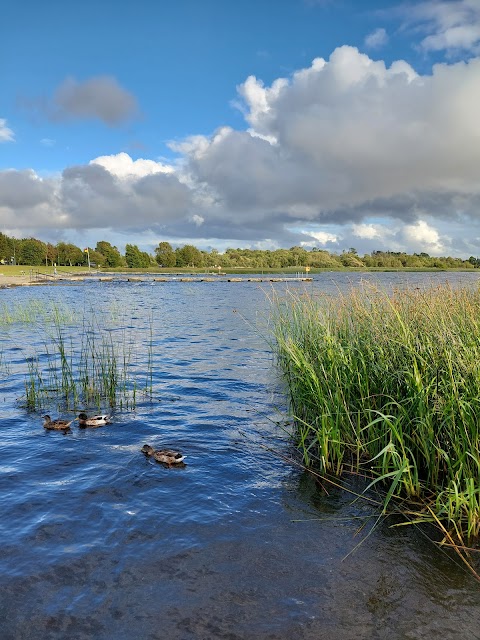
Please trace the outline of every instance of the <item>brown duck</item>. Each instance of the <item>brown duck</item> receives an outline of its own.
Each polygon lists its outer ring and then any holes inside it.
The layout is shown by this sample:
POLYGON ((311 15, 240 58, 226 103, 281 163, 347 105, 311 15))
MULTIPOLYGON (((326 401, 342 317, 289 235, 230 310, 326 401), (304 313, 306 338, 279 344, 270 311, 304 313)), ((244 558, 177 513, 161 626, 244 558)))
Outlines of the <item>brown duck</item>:
POLYGON ((169 465, 170 466, 182 463, 185 458, 180 452, 168 449, 155 450, 151 445, 145 444, 142 448, 142 452, 146 454, 147 456, 152 457, 158 462, 169 465))
POLYGON ((69 429, 70 425, 72 424, 73 420, 68 421, 66 420, 58 419, 52 420, 48 414, 43 417, 43 427, 48 430, 61 430, 65 431, 65 430, 69 429))

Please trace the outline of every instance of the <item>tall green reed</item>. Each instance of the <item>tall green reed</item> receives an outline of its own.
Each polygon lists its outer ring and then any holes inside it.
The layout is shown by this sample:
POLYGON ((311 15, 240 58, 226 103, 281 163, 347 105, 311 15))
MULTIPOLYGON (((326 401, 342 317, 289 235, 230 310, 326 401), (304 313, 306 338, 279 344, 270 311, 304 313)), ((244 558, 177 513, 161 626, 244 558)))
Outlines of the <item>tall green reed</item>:
POLYGON ((296 436, 306 465, 316 467, 324 474, 351 470, 371 475, 372 482, 385 488, 385 509, 392 498, 399 497, 424 504, 423 519, 433 520, 428 507, 434 506, 434 516, 470 537, 480 534, 480 290, 445 286, 423 289, 398 289, 391 293, 367 285, 336 297, 291 295, 273 300, 273 326, 274 348, 288 387, 292 411, 296 419, 296 436))
MULTIPOLYGON (((55 401, 67 410, 86 406, 99 408, 120 406, 133 408, 136 404, 138 383, 137 378, 142 370, 148 376, 152 368, 153 354, 149 351, 148 362, 137 364, 136 369, 132 368, 132 358, 142 351, 137 344, 145 341, 144 336, 133 329, 125 317, 117 317, 91 310, 78 314, 73 323, 67 323, 64 315, 53 308, 46 323, 40 321, 38 327, 42 334, 41 345, 27 359, 28 369, 25 382, 25 403, 32 410, 45 406, 55 401)), ((152 328, 150 328, 150 345, 152 341, 152 328)))
POLYGON ((0 327, 7 327, 18 323, 36 325, 40 322, 43 324, 51 324, 53 317, 61 319, 63 323, 68 324, 73 322, 75 318, 75 314, 73 310, 66 305, 59 303, 49 303, 42 300, 33 299, 20 304, 11 305, 3 301, 0 305, 0 327))

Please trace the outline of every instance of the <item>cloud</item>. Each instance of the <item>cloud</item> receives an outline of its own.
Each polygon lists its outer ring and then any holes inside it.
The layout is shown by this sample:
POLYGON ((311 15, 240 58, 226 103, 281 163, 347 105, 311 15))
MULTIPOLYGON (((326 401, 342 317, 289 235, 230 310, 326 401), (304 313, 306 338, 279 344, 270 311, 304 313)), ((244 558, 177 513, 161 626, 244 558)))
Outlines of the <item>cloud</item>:
POLYGON ((407 246, 412 247, 415 249, 436 255, 440 255, 445 252, 445 247, 437 230, 431 226, 424 220, 419 220, 414 224, 405 226, 400 236, 402 238, 406 241, 407 246))
POLYGON ((402 15, 405 26, 412 26, 427 34, 421 41, 420 46, 424 51, 468 52, 475 53, 480 52, 480 3, 476 0, 429 0, 427 1, 403 5, 396 11, 402 15))
POLYGON ((424 250, 432 253, 460 246, 474 254, 472 237, 480 236, 480 185, 478 180, 480 125, 477 108, 480 98, 480 57, 453 64, 437 64, 428 75, 420 75, 403 60, 387 65, 345 45, 333 51, 329 59, 318 58, 288 78, 277 78, 269 87, 251 75, 238 89, 245 120, 245 130, 222 126, 210 136, 197 135, 171 144, 180 159, 172 166, 146 158, 134 159, 125 153, 95 158, 88 164, 65 168, 61 176, 42 181, 34 172, 0 172, 0 222, 15 221, 15 228, 98 229, 111 228, 129 234, 149 230, 166 238, 187 238, 211 245, 244 246, 274 240, 280 247, 304 243, 332 244, 339 248, 354 246, 424 250), (466 223, 472 228, 468 246, 463 236, 466 223))
MULTIPOLYGON (((315 239, 318 244, 324 246, 330 243, 337 243, 339 239, 337 235, 328 232, 322 231, 317 232, 313 231, 309 231, 309 235, 315 239)), ((301 244, 309 244, 305 242, 301 244)))
POLYGON ((418 76, 406 62, 396 61, 389 68, 381 61, 374 61, 354 48, 345 46, 335 50, 328 61, 316 59, 309 68, 298 71, 289 79, 278 79, 268 88, 251 76, 238 90, 245 102, 245 118, 256 134, 224 128, 209 138, 196 136, 180 148, 188 159, 190 172, 196 182, 210 191, 212 200, 230 210, 240 212, 244 218, 279 215, 288 219, 336 222, 361 221, 373 207, 378 215, 392 215, 411 221, 430 208, 432 194, 478 193, 477 167, 480 160, 480 149, 475 141, 480 134, 480 126, 475 107, 480 97, 480 60, 474 59, 467 64, 437 65, 430 76, 418 76))
POLYGON ((162 225, 187 218, 191 204, 191 197, 188 188, 179 182, 178 177, 162 172, 152 173, 142 176, 134 176, 128 180, 120 178, 99 164, 93 163, 69 168, 63 172, 59 188, 63 208, 74 221, 76 228, 113 227, 127 230, 146 228, 162 225))
POLYGON ((147 159, 141 159, 133 160, 125 151, 118 154, 107 156, 101 156, 89 162, 90 165, 95 164, 103 167, 111 174, 119 178, 126 179, 134 179, 158 173, 171 173, 175 170, 171 166, 147 159))
MULTIPOLYGON (((359 246, 362 252, 370 252, 374 250, 386 250, 413 253, 425 252, 431 255, 449 255, 462 253, 471 255, 471 251, 463 241, 459 243, 460 238, 452 238, 451 234, 452 228, 426 217, 409 224, 404 225, 400 223, 392 224, 384 224, 378 223, 374 224, 352 225, 351 230, 346 231, 346 236, 351 234, 355 239, 352 246, 359 246)), ((464 235, 461 229, 459 234, 464 235)))
POLYGON ((4 119, 0 118, 0 143, 5 142, 9 142, 14 140, 14 133, 8 126, 7 128, 7 123, 6 119, 4 119))
POLYGON ((56 224, 61 224, 61 216, 58 208, 54 180, 41 178, 32 170, 18 170, 11 169, 0 171, 0 226, 4 229, 11 228, 22 229, 26 226, 39 230, 39 238, 45 230, 56 224), (23 225, 26 220, 28 225, 23 225))
POLYGON ((200 226, 204 223, 205 219, 197 214, 194 214, 191 218, 192 221, 195 225, 200 226))
POLYGON ((19 171, 13 170, 8 170, 0 171, 0 207, 7 207, 19 210, 23 210, 35 207, 52 201, 53 193, 50 184, 37 176, 33 170, 27 170, 19 171))
POLYGON ((99 120, 112 127, 117 126, 128 121, 138 115, 138 105, 135 97, 125 89, 119 85, 116 79, 110 76, 96 76, 81 82, 72 77, 67 77, 56 90, 52 98, 21 98, 21 105, 29 111, 54 122, 58 122, 74 120, 99 120))
POLYGON ((68 167, 59 176, 43 179, 32 170, 26 171, 8 170, 0 172, 0 222, 2 226, 28 230, 36 230, 40 238, 44 229, 74 229, 117 228, 124 231, 157 227, 167 224, 177 224, 183 220, 186 226, 191 226, 190 213, 192 207, 190 190, 171 174, 160 171, 139 175, 117 176, 96 162, 90 164, 68 167))
POLYGON ((378 28, 366 36, 365 41, 365 47, 372 49, 376 49, 380 48, 384 46, 388 43, 388 34, 384 28, 378 28))
POLYGON ((56 143, 57 142, 53 139, 47 138, 42 138, 40 141, 41 144, 46 147, 53 147, 56 143))
POLYGON ((382 225, 370 223, 368 224, 361 223, 363 224, 352 224, 352 231, 353 235, 359 238, 364 239, 372 240, 374 239, 383 240, 388 236, 392 235, 392 231, 382 225))

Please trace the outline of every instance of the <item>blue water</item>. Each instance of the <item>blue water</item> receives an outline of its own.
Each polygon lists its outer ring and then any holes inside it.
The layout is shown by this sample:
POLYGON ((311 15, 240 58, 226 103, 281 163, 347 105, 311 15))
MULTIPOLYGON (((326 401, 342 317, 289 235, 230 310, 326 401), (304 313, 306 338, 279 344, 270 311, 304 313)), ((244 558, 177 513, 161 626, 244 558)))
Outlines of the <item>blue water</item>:
POLYGON ((388 274, 370 275, 330 273, 315 277, 314 283, 139 283, 87 281, 73 285, 26 287, 0 291, 0 304, 15 310, 33 300, 64 305, 82 315, 86 310, 112 320, 115 331, 126 335, 132 346, 131 374, 144 377, 152 328, 153 359, 151 396, 137 395, 135 407, 115 408, 110 425, 96 429, 79 429, 76 425, 66 434, 43 430, 42 414, 60 415, 56 402, 38 411, 28 412, 22 404, 28 357, 45 351, 46 333, 29 323, 3 326, 0 330, 0 513, 0 636, 1 640, 84 638, 130 640, 158 638, 187 639, 236 639, 480 638, 480 587, 453 555, 439 550, 416 529, 390 528, 387 520, 366 537, 374 520, 372 508, 332 489, 326 496, 295 462, 295 453, 283 428, 287 401, 267 342, 268 292, 288 289, 335 293, 366 278, 386 286, 478 282, 479 274, 388 274), (186 456, 186 467, 168 469, 146 458, 140 451, 143 444, 180 449, 186 456))

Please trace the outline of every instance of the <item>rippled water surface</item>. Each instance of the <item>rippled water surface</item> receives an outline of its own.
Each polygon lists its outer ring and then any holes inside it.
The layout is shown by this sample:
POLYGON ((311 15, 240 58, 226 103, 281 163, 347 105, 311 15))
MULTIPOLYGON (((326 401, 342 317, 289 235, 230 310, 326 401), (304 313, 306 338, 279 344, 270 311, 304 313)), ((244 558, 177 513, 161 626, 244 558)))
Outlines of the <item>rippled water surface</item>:
MULTIPOLYGON (((96 429, 79 429, 76 424, 68 434, 43 430, 41 417, 45 412, 58 415, 57 404, 29 413, 22 405, 28 359, 45 344, 45 335, 29 323, 0 326, 0 448, 0 639, 85 638, 127 640, 158 638, 185 639, 227 639, 480 638, 480 587, 452 555, 446 555, 415 530, 379 525, 368 538, 373 513, 369 507, 341 493, 320 494, 308 474, 285 460, 294 453, 282 428, 287 403, 265 338, 268 284, 219 282, 113 283, 92 281, 69 285, 0 290, 0 302, 13 309, 36 300, 61 304, 79 312, 94 309, 115 319, 117 330, 126 326, 133 349, 132 372, 146 378, 148 353, 153 355, 150 399, 138 392, 135 408, 115 409, 112 424, 96 429), (187 457, 185 467, 168 469, 148 459, 139 451, 144 443, 180 449, 187 457)), ((478 282, 477 273, 467 274, 385 274, 365 277, 386 285, 407 283, 478 282)), ((274 288, 332 292, 359 283, 362 276, 330 273, 317 276, 312 284, 276 283, 274 288)))

